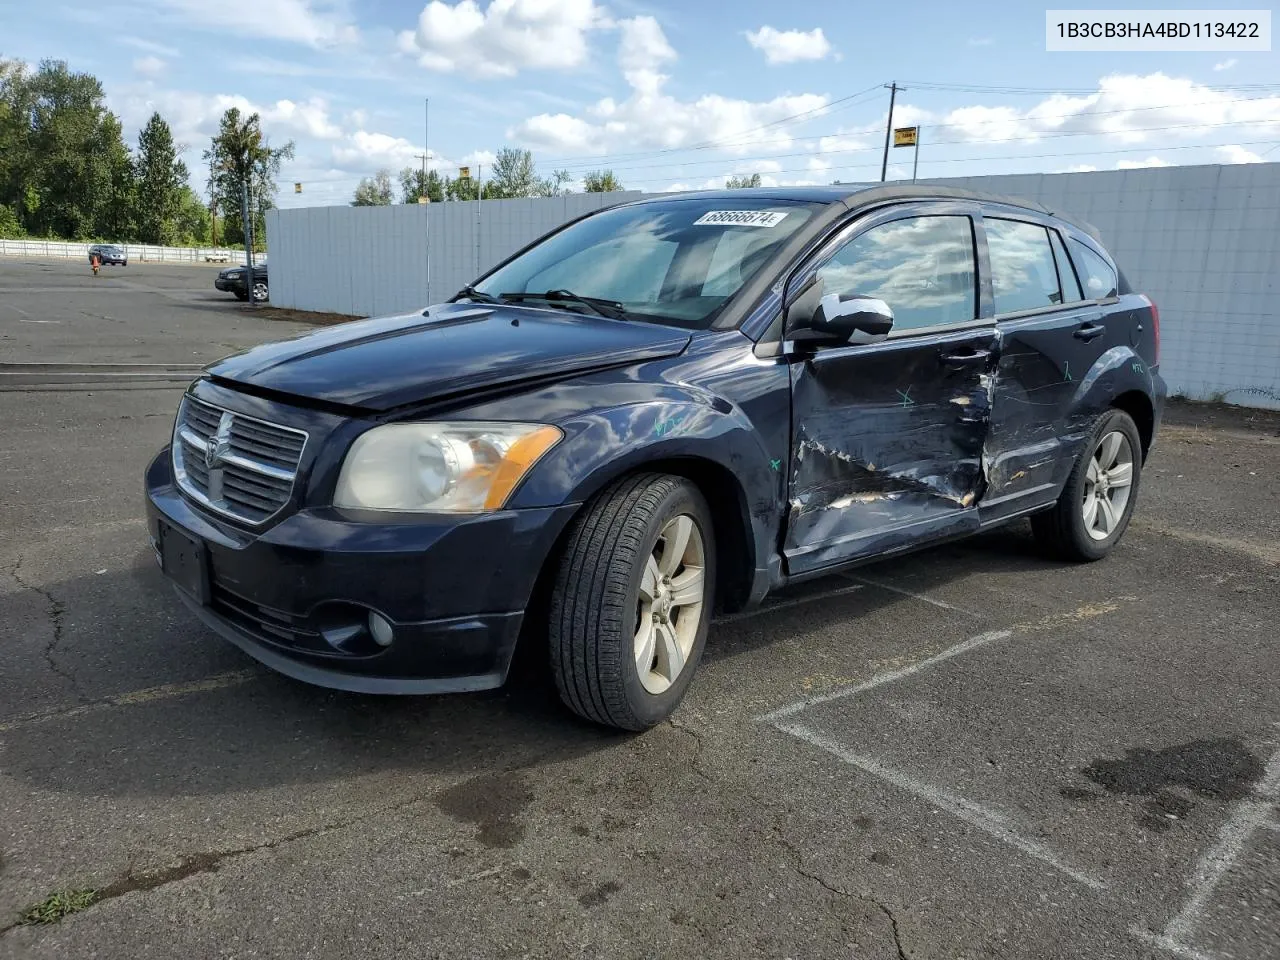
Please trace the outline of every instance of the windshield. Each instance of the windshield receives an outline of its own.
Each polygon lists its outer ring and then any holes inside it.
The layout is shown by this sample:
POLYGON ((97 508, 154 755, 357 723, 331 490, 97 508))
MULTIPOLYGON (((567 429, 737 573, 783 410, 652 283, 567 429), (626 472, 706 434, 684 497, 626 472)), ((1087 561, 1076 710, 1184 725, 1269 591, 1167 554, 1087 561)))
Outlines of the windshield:
POLYGON ((588 301, 600 301, 611 314, 699 330, 708 327, 721 308, 813 213, 818 205, 750 198, 664 201, 621 207, 591 216, 562 230, 483 279, 473 288, 480 297, 503 298, 535 307, 551 300, 557 308, 591 310, 588 301), (556 297, 531 297, 554 292, 556 297))

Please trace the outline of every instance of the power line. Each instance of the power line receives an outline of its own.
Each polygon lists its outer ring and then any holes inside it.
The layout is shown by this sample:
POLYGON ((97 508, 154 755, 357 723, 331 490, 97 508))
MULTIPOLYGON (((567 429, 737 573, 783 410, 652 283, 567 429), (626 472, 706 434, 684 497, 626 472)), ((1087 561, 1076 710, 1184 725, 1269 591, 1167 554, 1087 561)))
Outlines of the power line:
MULTIPOLYGON (((1262 140, 1219 144, 1189 144, 1161 147, 1156 147, 1149 144, 1129 148, 1101 151, 1089 151, 1006 156, 982 155, 920 160, 921 165, 987 161, 1008 162, 1033 159, 1081 157, 1147 152, 1167 152, 1177 150, 1200 149, 1206 150, 1234 146, 1257 146, 1274 144, 1275 140, 1262 140)), ((840 165, 824 171, 815 171, 807 167, 797 167, 768 171, 768 175, 792 173, 807 173, 825 176, 844 170, 879 170, 879 163, 840 165)), ((648 184, 671 181, 673 177, 651 177, 632 181, 633 183, 648 184)))

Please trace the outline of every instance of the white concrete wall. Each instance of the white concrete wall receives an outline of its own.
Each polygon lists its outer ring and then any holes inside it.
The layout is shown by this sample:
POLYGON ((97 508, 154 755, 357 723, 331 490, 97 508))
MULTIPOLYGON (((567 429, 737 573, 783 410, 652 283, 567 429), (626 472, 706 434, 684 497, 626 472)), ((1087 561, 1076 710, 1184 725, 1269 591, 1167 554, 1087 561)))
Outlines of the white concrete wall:
POLYGON ((1280 409, 1280 163, 1172 167, 1078 173, 950 178, 930 182, 1030 199, 1092 223, 1134 288, 1151 296, 1159 308, 1162 334, 1162 373, 1172 392, 1195 399, 1222 399, 1239 405, 1280 409))
POLYGON ((637 192, 618 192, 609 194, 573 194, 562 197, 366 207, 320 207, 268 211, 267 228, 272 303, 276 306, 370 316, 413 310, 446 299, 501 259, 567 220, 606 206, 641 197, 637 192))
MULTIPOLYGON (((1242 405, 1280 409, 1280 163, 1155 168, 1081 173, 953 178, 934 182, 1034 200, 1095 225, 1133 286, 1154 298, 1161 312, 1162 372, 1174 393, 1197 399, 1221 399, 1242 405)), ((635 192, 530 200, 484 201, 477 229, 475 202, 369 208, 336 207, 272 211, 268 217, 272 301, 277 305, 367 316, 414 309, 446 298, 497 261, 563 221, 597 207, 643 196, 635 192), (427 216, 431 231, 431 279, 428 291, 425 267, 427 216)))

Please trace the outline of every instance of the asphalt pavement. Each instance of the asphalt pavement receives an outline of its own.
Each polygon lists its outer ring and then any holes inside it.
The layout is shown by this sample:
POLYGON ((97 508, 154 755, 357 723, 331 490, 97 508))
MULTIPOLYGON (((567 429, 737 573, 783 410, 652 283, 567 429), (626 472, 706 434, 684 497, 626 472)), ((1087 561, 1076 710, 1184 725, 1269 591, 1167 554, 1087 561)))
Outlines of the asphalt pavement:
POLYGON ((596 729, 561 710, 533 651, 509 687, 485 695, 377 699, 315 689, 274 675, 192 621, 157 572, 142 518, 141 470, 170 432, 175 405, 196 364, 308 328, 266 319, 212 288, 213 268, 136 264, 93 278, 82 263, 0 261, 0 958, 464 958, 1161 958, 1263 960, 1280 954, 1280 416, 1177 404, 1146 467, 1136 518, 1120 547, 1104 562, 1080 566, 1042 559, 1024 524, 822 581, 773 599, 766 610, 716 623, 689 697, 671 722, 634 737, 596 729), (63 902, 78 907, 52 924, 19 923, 35 907, 51 920, 63 902))

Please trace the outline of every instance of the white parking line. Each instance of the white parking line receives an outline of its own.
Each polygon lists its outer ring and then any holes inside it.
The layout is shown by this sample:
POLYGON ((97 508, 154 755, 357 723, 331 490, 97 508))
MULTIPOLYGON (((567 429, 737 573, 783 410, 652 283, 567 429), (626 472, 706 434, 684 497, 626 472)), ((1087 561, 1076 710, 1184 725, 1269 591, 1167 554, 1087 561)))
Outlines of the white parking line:
POLYGON ((855 582, 901 595, 948 611, 961 613, 974 618, 978 619, 979 615, 973 612, 927 595, 918 593, 880 581, 849 574, 845 574, 846 578, 855 582))
POLYGON ((1022 851, 1033 858, 1045 863, 1091 890, 1106 890, 1105 882, 1068 865, 1046 846, 1017 832, 1004 814, 939 787, 923 782, 867 756, 851 751, 837 741, 821 734, 795 721, 784 721, 774 725, 779 729, 833 755, 844 762, 949 812, 961 820, 1022 851))
POLYGON ((994 642, 1009 638, 1014 631, 1005 629, 987 632, 947 648, 934 656, 899 669, 878 674, 865 681, 803 699, 757 718, 762 721, 773 723, 801 712, 811 707, 852 696, 870 689, 905 678, 954 657, 994 642))
POLYGON ((1254 788, 1252 797, 1239 801, 1219 832, 1217 840, 1201 857, 1189 882, 1191 894, 1181 911, 1173 917, 1160 935, 1137 927, 1131 931, 1135 936, 1188 960, 1212 960, 1212 955, 1199 951, 1188 943, 1200 921, 1205 908, 1222 879, 1239 859, 1245 845, 1256 830, 1271 825, 1267 822, 1280 800, 1280 750, 1269 758, 1262 780, 1254 788))

